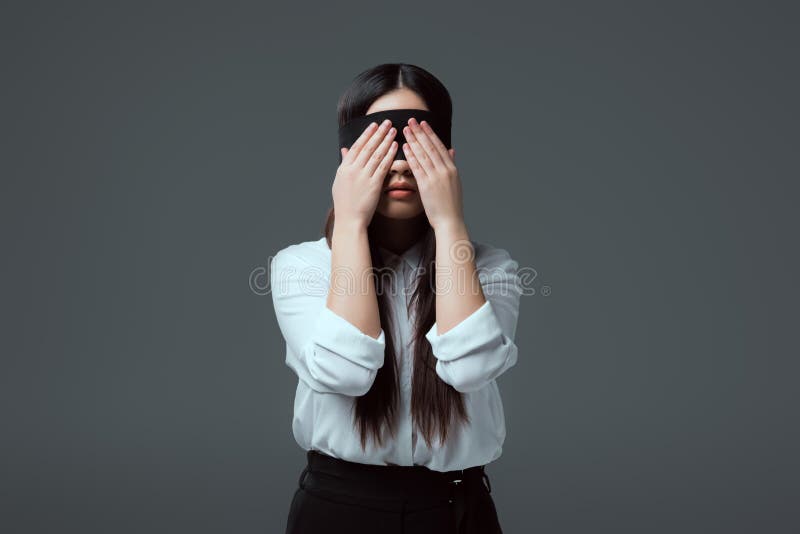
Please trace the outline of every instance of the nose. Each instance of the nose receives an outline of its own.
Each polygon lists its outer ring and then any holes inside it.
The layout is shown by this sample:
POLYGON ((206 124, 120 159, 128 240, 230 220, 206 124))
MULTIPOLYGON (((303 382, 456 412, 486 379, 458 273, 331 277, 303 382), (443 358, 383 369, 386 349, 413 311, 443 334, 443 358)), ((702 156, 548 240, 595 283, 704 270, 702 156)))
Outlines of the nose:
POLYGON ((404 175, 408 177, 412 177, 410 166, 406 160, 394 160, 391 165, 389 175, 395 174, 404 175))

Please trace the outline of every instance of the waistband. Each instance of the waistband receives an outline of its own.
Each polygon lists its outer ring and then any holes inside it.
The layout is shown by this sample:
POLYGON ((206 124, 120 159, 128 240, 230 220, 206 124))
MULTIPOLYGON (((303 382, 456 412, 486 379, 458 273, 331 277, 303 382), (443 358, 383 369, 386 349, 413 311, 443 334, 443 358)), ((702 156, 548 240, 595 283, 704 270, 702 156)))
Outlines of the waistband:
POLYGON ((420 465, 408 466, 365 464, 353 462, 333 457, 315 450, 307 450, 307 464, 300 475, 299 488, 335 501, 386 511, 402 512, 438 506, 450 506, 459 533, 480 533, 500 532, 499 527, 481 531, 481 525, 496 525, 496 515, 490 498, 482 499, 479 495, 491 493, 491 485, 484 465, 444 472, 436 471, 420 465))
POLYGON ((327 474, 343 479, 366 483, 377 482, 399 486, 409 485, 416 488, 425 485, 430 485, 456 483, 470 479, 480 479, 485 472, 483 465, 471 467, 467 469, 455 470, 444 472, 436 471, 420 465, 407 466, 366 464, 339 459, 316 450, 307 450, 307 466, 309 470, 327 474))
POLYGON ((421 465, 406 466, 365 464, 353 462, 333 457, 315 450, 308 450, 307 455, 307 464, 300 476, 299 484, 302 488, 311 479, 312 486, 330 489, 338 489, 353 495, 361 495, 372 498, 416 500, 425 499, 443 499, 448 500, 459 490, 486 482, 486 487, 491 488, 483 465, 471 467, 467 469, 442 472, 433 470, 421 465))

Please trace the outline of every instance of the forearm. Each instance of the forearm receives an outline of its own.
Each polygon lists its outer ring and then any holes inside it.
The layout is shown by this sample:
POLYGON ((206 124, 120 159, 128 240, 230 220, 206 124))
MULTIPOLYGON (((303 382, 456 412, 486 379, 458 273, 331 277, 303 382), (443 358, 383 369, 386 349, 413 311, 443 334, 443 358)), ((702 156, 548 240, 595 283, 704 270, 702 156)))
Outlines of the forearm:
POLYGON ((374 338, 380 336, 381 328, 374 278, 370 275, 372 264, 366 225, 356 222, 336 220, 332 236, 332 260, 329 292, 327 298, 327 307, 349 321, 364 333, 374 338))
POLYGON ((436 249, 436 294, 435 298, 436 314, 436 322, 439 335, 443 334, 466 318, 486 302, 475 265, 475 254, 464 222, 460 222, 435 229, 436 249))

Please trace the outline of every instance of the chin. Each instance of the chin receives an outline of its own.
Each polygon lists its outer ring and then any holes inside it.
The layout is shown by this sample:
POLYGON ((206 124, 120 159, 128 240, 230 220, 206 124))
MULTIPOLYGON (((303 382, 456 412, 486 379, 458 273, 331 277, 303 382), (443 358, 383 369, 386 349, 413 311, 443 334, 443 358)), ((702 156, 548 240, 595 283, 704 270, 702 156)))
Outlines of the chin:
POLYGON ((390 202, 385 205, 379 207, 377 211, 385 217, 396 219, 408 219, 416 217, 423 213, 424 209, 421 205, 408 205, 407 203, 397 202, 390 202))

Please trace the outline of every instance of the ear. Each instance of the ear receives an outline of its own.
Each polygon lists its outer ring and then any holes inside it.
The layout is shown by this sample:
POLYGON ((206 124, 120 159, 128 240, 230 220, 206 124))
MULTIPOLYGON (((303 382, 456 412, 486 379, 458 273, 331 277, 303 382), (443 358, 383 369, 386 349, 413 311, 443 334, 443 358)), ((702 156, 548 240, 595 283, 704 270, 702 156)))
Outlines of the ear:
POLYGON ((452 159, 455 160, 455 152, 454 148, 451 148, 447 151, 449 152, 452 159))
POLYGON ((346 156, 349 150, 347 147, 343 147, 339 149, 342 155, 342 157, 346 156))

